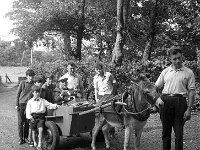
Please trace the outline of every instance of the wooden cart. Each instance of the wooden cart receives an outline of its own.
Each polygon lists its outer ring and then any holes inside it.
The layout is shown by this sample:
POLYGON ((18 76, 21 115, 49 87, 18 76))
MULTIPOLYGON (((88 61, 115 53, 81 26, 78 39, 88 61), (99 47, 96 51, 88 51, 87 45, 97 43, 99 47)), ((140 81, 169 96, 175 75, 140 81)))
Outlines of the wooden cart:
POLYGON ((70 136, 75 135, 81 133, 91 132, 95 124, 95 112, 82 115, 79 115, 80 112, 86 111, 94 108, 94 106, 87 104, 82 103, 75 106, 76 105, 62 104, 58 109, 51 111, 53 112, 48 111, 48 116, 46 116, 45 128, 44 130, 43 141, 43 145, 45 149, 50 150, 54 150, 59 143, 60 136, 70 136))

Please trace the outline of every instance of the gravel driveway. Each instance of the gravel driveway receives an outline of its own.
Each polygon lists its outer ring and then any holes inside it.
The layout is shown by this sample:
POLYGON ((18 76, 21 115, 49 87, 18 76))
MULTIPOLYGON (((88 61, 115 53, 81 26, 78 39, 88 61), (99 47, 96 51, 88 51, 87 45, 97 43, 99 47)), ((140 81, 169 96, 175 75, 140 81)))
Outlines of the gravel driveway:
MULTIPOLYGON (((17 127, 17 113, 15 109, 16 88, 12 88, 14 89, 8 91, 4 89, 5 90, 0 90, 0 103, 1 101, 0 110, 0 150, 34 150, 31 148, 26 144, 19 146, 17 143, 18 138, 17 127)), ((147 124, 142 135, 141 146, 141 150, 162 150, 161 133, 162 129, 158 114, 151 114, 147 124)), ((200 119, 199 121, 200 112, 195 112, 197 113, 193 113, 192 118, 189 122, 187 122, 185 126, 184 139, 184 150, 200 150, 200 119)), ((91 137, 87 134, 83 134, 80 138, 76 137, 72 138, 61 137, 61 141, 59 146, 56 150, 89 150, 90 148, 91 137)), ((123 150, 123 144, 124 130, 118 129, 117 130, 115 137, 111 139, 111 150, 123 150)), ((104 143, 97 143, 98 150, 103 150, 104 146, 104 143)), ((130 149, 133 150, 133 139, 131 139, 130 149)), ((172 142, 172 146, 174 150, 174 142, 172 142)), ((171 140, 174 141, 174 134, 171 140)))

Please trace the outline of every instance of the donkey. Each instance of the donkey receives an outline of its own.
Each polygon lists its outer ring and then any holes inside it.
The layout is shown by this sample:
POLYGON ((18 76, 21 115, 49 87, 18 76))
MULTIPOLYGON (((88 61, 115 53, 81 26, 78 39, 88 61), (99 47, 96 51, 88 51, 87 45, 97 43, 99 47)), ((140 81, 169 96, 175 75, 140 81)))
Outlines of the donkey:
MULTIPOLYGON (((159 106, 159 104, 163 105, 163 103, 159 95, 156 90, 156 88, 153 84, 148 81, 140 81, 138 84, 134 83, 126 92, 122 94, 121 98, 122 102, 126 104, 127 105, 116 105, 114 101, 112 105, 107 107, 100 111, 100 115, 96 118, 95 122, 95 126, 93 130, 92 141, 91 146, 92 150, 96 150, 95 144, 96 142, 96 137, 100 129, 102 129, 104 136, 106 147, 106 149, 110 149, 110 145, 108 133, 112 126, 115 127, 121 127, 125 128, 124 146, 124 150, 128 150, 127 149, 129 145, 130 137, 132 132, 135 131, 134 145, 135 149, 136 150, 140 150, 140 141, 142 132, 145 125, 150 115, 150 108, 157 103, 159 106)), ((103 100, 102 100, 101 104, 109 101, 108 97, 103 100)))

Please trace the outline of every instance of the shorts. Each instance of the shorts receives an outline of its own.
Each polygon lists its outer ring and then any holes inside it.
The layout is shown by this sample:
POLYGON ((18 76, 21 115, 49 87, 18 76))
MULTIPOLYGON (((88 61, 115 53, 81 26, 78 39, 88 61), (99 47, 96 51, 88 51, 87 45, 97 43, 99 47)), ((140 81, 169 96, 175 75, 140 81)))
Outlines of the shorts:
POLYGON ((36 130, 41 127, 43 128, 45 123, 45 119, 44 114, 32 114, 33 117, 30 121, 30 127, 32 130, 36 130))

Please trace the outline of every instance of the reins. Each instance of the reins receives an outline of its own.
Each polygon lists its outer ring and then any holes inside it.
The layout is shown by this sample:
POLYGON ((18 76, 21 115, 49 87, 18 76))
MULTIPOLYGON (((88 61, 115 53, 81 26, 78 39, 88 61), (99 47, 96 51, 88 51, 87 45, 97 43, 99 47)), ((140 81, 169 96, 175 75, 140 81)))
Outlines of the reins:
POLYGON ((151 105, 145 109, 141 111, 137 112, 134 113, 129 111, 124 107, 124 110, 129 114, 136 115, 141 114, 151 108, 151 105))

